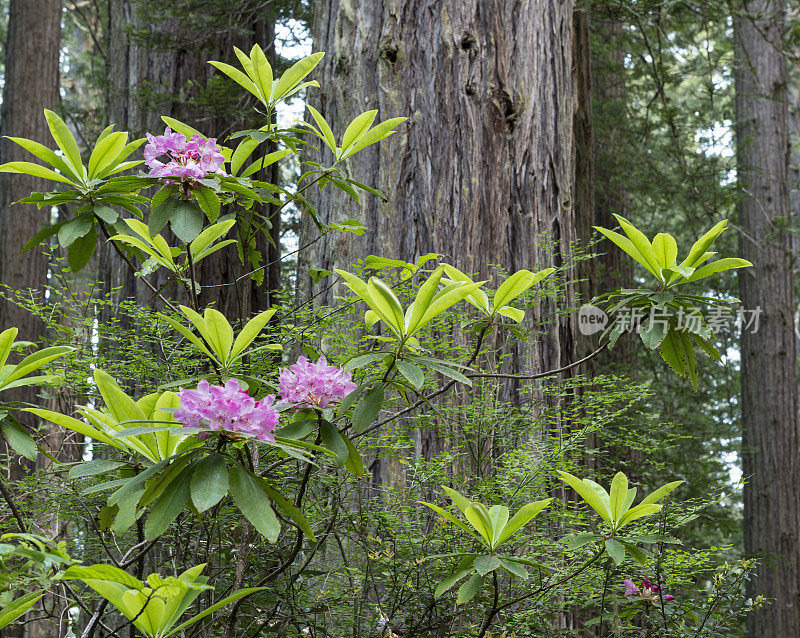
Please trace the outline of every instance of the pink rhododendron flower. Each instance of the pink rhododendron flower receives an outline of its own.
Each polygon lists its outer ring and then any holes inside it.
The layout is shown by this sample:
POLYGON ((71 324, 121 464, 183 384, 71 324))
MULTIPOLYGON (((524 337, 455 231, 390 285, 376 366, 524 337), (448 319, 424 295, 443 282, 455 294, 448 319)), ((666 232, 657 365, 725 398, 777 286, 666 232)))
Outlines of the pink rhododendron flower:
POLYGON ((237 380, 231 379, 223 386, 212 386, 205 380, 201 380, 195 390, 181 388, 179 394, 181 406, 173 415, 186 426, 205 428, 209 430, 253 436, 262 440, 274 441, 274 430, 278 423, 279 415, 274 405, 275 395, 270 395, 259 401, 255 401, 239 384, 237 380))
POLYGON ((201 179, 210 173, 225 174, 221 166, 224 161, 224 157, 217 148, 215 138, 204 138, 196 133, 188 142, 184 134, 173 132, 168 126, 162 136, 153 136, 147 133, 148 143, 145 147, 144 152, 145 163, 150 168, 149 175, 156 177, 172 177, 192 179, 201 179))
MULTIPOLYGON (((644 599, 648 602, 655 602, 660 600, 659 594, 663 589, 658 585, 650 582, 648 578, 644 578, 641 583, 641 588, 636 585, 632 580, 624 580, 625 589, 624 596, 629 597, 636 596, 644 599)), ((663 601, 668 602, 676 598, 671 595, 663 595, 663 601)))
POLYGON ((301 356, 295 364, 281 371, 279 378, 279 390, 283 401, 290 402, 317 408, 327 408, 331 403, 342 399, 356 389, 356 384, 351 381, 351 374, 345 372, 340 368, 328 365, 324 355, 314 364, 301 356))

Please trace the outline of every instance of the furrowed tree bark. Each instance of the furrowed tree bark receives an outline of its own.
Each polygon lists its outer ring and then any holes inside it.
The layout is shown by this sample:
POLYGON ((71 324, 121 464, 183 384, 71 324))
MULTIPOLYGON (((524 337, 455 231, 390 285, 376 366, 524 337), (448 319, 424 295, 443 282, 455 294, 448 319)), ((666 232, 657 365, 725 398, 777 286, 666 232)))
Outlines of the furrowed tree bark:
MULTIPOLYGON (((411 261, 431 251, 465 271, 490 276, 490 264, 500 264, 510 271, 564 265, 576 235, 574 220, 574 156, 573 119, 576 95, 573 76, 573 5, 572 1, 533 0, 445 3, 422 3, 412 0, 395 0, 390 2, 318 0, 314 6, 314 49, 327 52, 316 75, 323 89, 310 96, 338 133, 361 111, 377 108, 379 120, 402 115, 410 118, 393 137, 357 155, 348 166, 354 178, 381 189, 389 201, 365 196, 358 204, 333 189, 325 190, 314 202, 325 223, 356 217, 369 229, 363 237, 332 232, 300 255, 298 269, 299 298, 308 298, 327 284, 312 286, 307 268, 348 268, 359 258, 372 254, 411 261)), ((574 336, 571 321, 558 318, 529 361, 535 370, 556 368, 571 360, 574 336)), ((300 242, 304 246, 315 234, 313 224, 306 218, 300 242)), ((537 316, 555 318, 555 308, 545 300, 537 316)), ((324 303, 331 301, 334 290, 317 298, 324 303)))
POLYGON ((735 72, 737 126, 736 130, 738 177, 743 191, 737 207, 740 229, 739 254, 756 265, 738 275, 743 307, 750 312, 760 312, 758 331, 745 327, 742 331, 741 347, 742 367, 743 473, 747 481, 744 490, 744 536, 746 553, 763 559, 756 576, 748 583, 748 595, 774 599, 773 603, 748 617, 748 635, 753 638, 800 637, 800 501, 796 498, 800 477, 800 459, 798 455, 798 397, 794 327, 790 235, 780 229, 789 216, 786 63, 780 47, 784 26, 784 3, 780 0, 761 0, 740 6, 743 11, 735 20, 736 67, 735 72))
MULTIPOLYGON (((108 67, 109 92, 108 101, 109 120, 138 136, 150 131, 154 134, 163 132, 165 126, 160 116, 167 115, 190 124, 209 137, 217 137, 220 142, 240 125, 244 127, 250 108, 249 102, 241 104, 238 115, 229 117, 215 112, 214 108, 197 99, 216 71, 207 61, 211 59, 227 60, 232 57, 234 44, 248 51, 257 42, 271 55, 273 47, 274 28, 268 8, 249 7, 242 2, 234 25, 223 15, 215 15, 196 29, 190 18, 170 14, 169 1, 111 0, 109 4, 108 67), (171 16, 159 22, 152 20, 152 14, 171 16)), ((200 301, 203 305, 212 304, 231 320, 246 318, 253 312, 267 307, 280 287, 280 263, 266 268, 264 282, 260 285, 246 277, 234 285, 233 281, 253 268, 239 264, 236 248, 232 246, 215 253, 199 265, 197 272, 202 288, 200 301)), ((110 246, 103 248, 103 270, 107 293, 117 288, 116 299, 135 297, 142 303, 151 299, 153 293, 140 284, 110 246)), ((279 254, 262 238, 258 244, 265 256, 264 263, 275 261, 279 254)), ((166 293, 185 301, 176 285, 167 286, 166 293)), ((207 9, 205 3, 197 2, 198 17, 207 9)), ((270 233, 279 240, 280 220, 270 233)), ((164 283, 163 274, 151 278, 157 286, 164 283)), ((266 179, 277 179, 276 165, 266 179)))

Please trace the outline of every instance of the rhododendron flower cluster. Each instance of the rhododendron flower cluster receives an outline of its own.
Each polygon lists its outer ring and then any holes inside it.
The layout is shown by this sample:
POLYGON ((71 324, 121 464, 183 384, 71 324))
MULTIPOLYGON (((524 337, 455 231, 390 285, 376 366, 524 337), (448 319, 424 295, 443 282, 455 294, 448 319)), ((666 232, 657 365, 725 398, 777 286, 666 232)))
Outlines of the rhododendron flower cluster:
POLYGON ((279 390, 283 401, 316 408, 327 408, 331 403, 342 399, 356 389, 356 384, 351 381, 351 374, 345 372, 340 368, 328 365, 324 355, 314 364, 301 356, 295 364, 282 371, 279 376, 279 390))
MULTIPOLYGON (((639 587, 631 580, 624 580, 623 583, 626 588, 624 594, 625 598, 635 596, 645 599, 649 602, 654 602, 660 599, 659 593, 662 592, 662 588, 658 585, 650 582, 648 578, 644 578, 641 583, 641 587, 639 587)), ((662 595, 663 599, 666 602, 676 599, 671 595, 662 595)))
POLYGON ((145 163, 150 168, 149 175, 156 177, 171 177, 197 179, 203 179, 208 173, 225 174, 221 166, 224 161, 224 157, 217 148, 215 138, 205 138, 196 134, 187 141, 186 136, 180 133, 174 132, 168 126, 164 134, 159 136, 146 135, 149 143, 145 146, 144 153, 145 163), (160 158, 168 160, 165 163, 160 158))
POLYGON ((181 406, 173 415, 186 426, 204 428, 214 431, 223 431, 229 433, 250 435, 262 440, 274 441, 273 431, 278 423, 279 415, 274 405, 275 395, 270 395, 259 401, 255 401, 236 379, 231 379, 223 386, 212 386, 205 380, 201 380, 195 390, 181 388, 179 394, 181 406))

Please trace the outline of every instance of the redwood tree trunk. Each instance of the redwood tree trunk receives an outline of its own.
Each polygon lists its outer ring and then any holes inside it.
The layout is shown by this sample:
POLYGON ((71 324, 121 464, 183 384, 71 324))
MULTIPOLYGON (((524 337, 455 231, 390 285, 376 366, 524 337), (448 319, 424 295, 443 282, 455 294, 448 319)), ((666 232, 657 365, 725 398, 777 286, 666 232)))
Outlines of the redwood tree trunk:
MULTIPOLYGON (((161 133, 165 126, 160 116, 166 115, 188 123, 210 137, 223 138, 240 126, 245 128, 249 104, 245 104, 234 116, 222 116, 198 97, 216 71, 206 62, 210 59, 227 59, 232 57, 234 44, 248 51, 255 41, 270 53, 273 47, 274 29, 267 9, 232 5, 227 11, 239 8, 233 24, 222 7, 206 21, 201 12, 207 9, 204 3, 196 2, 200 27, 190 17, 171 14, 170 3, 164 0, 110 0, 108 44, 109 55, 108 76, 109 83, 108 108, 109 120, 138 136, 146 132, 161 133), (169 18, 156 21, 152 16, 164 14, 169 18)), ((235 246, 217 252, 199 265, 197 273, 202 289, 200 301, 203 305, 212 303, 231 320, 237 320, 269 305, 272 293, 280 288, 280 265, 276 260, 279 255, 264 239, 258 239, 266 263, 276 262, 266 270, 263 285, 244 277, 235 285, 230 285, 252 267, 240 265, 235 246)), ((137 297, 140 303, 152 299, 152 293, 139 283, 110 246, 105 246, 101 274, 108 292, 118 287, 117 299, 137 297)), ((167 287, 166 294, 186 302, 182 291, 173 285, 167 287)), ((280 225, 279 219, 271 233, 279 239, 280 225)), ((152 277, 158 287, 162 284, 160 273, 152 277)), ((272 172, 266 179, 277 179, 277 173, 272 172)))
POLYGON ((789 217, 786 64, 779 46, 784 28, 784 3, 780 0, 761 0, 745 4, 750 15, 735 20, 736 58, 737 158, 739 179, 743 189, 738 209, 740 227, 739 254, 756 265, 740 274, 740 293, 745 310, 760 311, 758 330, 743 329, 741 344, 742 370, 743 472, 747 482, 744 489, 744 536, 746 553, 763 559, 756 577, 748 583, 749 595, 774 598, 774 603, 748 617, 748 634, 755 638, 800 637, 800 501, 797 496, 800 479, 800 459, 798 455, 798 401, 790 237, 780 226, 789 217))

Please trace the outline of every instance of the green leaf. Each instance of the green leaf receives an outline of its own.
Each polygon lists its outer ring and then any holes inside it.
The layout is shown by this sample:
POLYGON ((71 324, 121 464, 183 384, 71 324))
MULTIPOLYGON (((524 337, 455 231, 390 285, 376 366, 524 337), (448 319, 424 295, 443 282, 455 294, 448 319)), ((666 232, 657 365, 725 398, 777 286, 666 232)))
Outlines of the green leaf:
POLYGON ((258 336, 275 313, 277 309, 269 309, 253 317, 242 329, 233 344, 230 354, 230 359, 233 360, 243 353, 258 336))
POLYGON ((310 541, 317 542, 309 523, 300 509, 265 481, 261 481, 261 486, 277 507, 293 520, 310 541))
POLYGON ((475 570, 480 576, 484 576, 489 573, 501 567, 501 561, 496 556, 484 555, 477 555, 475 558, 473 563, 475 570))
POLYGON ((52 111, 45 109, 45 117, 52 136, 61 150, 63 151, 66 160, 72 167, 76 174, 86 177, 85 169, 82 164, 80 152, 76 140, 67 126, 64 122, 57 114, 52 111))
POLYGON ((552 498, 526 504, 520 509, 503 528, 495 545, 498 546, 504 542, 512 535, 530 521, 552 502, 552 498))
POLYGON ((64 248, 68 247, 78 239, 86 235, 92 228, 94 224, 94 220, 91 215, 83 214, 75 218, 68 221, 59 228, 58 235, 59 244, 64 248))
POLYGON ((327 122, 324 118, 315 108, 308 104, 306 106, 311 113, 321 133, 321 138, 332 152, 335 154, 337 149, 335 138, 332 130, 327 122))
POLYGON ((434 504, 427 502, 421 501, 419 502, 437 513, 449 522, 455 525, 470 535, 477 541, 482 542, 481 537, 477 534, 464 523, 458 519, 450 512, 434 504))
POLYGON ((625 548, 619 541, 612 539, 606 539, 605 544, 605 549, 616 565, 620 565, 624 562, 625 556, 625 548))
POLYGON ((203 211, 193 202, 181 200, 176 203, 175 209, 170 220, 170 225, 173 232, 182 242, 189 243, 196 239, 202 231, 204 216, 203 211))
MULTIPOLYGON (((394 129, 408 118, 399 117, 387 120, 379 124, 362 134, 347 152, 342 154, 342 160, 350 157, 368 146, 387 138, 396 132, 394 129)), ((365 188, 370 193, 371 189, 365 188)), ((380 196, 380 193, 372 193, 380 196)), ((364 188, 362 184, 358 186, 364 188)))
POLYGON ((212 308, 206 308, 204 315, 205 331, 203 331, 203 335, 220 361, 227 361, 231 352, 233 341, 233 331, 230 324, 222 313, 212 308))
POLYGON ((237 506, 245 517, 253 524, 254 528, 271 543, 276 543, 280 532, 280 524, 272 509, 266 492, 263 488, 263 480, 238 465, 230 467, 230 492, 237 506))
POLYGON ((717 238, 725 229, 727 225, 727 220, 723 220, 719 222, 696 241, 690 250, 688 256, 681 264, 680 266, 695 267, 702 262, 702 258, 713 243, 717 238))
POLYGON ((463 514, 467 508, 471 506, 471 502, 465 497, 456 491, 446 486, 442 486, 442 488, 448 495, 452 501, 459 509, 463 514))
POLYGON ((628 495, 628 480, 624 473, 618 472, 614 477, 611 485, 610 498, 610 508, 613 520, 618 521, 624 512, 623 508, 628 495))
POLYGON ((645 346, 649 349, 654 349, 660 346, 666 337, 669 326, 669 322, 667 318, 661 318, 652 316, 648 322, 639 326, 638 332, 645 346))
POLYGON ((379 384, 368 392, 364 398, 357 405, 353 413, 352 421, 355 433, 359 434, 374 422, 383 404, 385 395, 383 384, 379 384))
POLYGON ((594 226, 595 229, 615 244, 627 254, 661 280, 660 269, 655 272, 651 263, 638 249, 631 240, 616 232, 598 226, 594 226))
POLYGON ((278 82, 273 97, 274 101, 277 101, 284 97, 288 92, 302 81, 317 65, 325 53, 319 52, 306 57, 297 62, 284 73, 278 82))
POLYGON ((163 492, 151 509, 145 525, 145 539, 149 541, 155 540, 165 532, 171 523, 183 509, 190 497, 190 484, 193 473, 189 470, 184 470, 179 476, 169 484, 169 488, 163 492))
POLYGON ((652 245, 644 234, 640 231, 627 220, 619 215, 614 214, 614 216, 627 236, 648 264, 648 270, 660 280, 662 280, 661 268, 652 245))
POLYGON ((676 262, 678 249, 676 241, 670 234, 658 233, 654 238, 652 244, 657 260, 661 268, 666 268, 673 267, 676 262))
POLYGON ((227 221, 216 223, 206 228, 200 233, 196 239, 191 242, 190 247, 192 256, 196 261, 200 259, 202 254, 209 248, 213 242, 227 234, 235 224, 237 220, 227 220, 227 221))
POLYGON ((106 473, 128 465, 127 462, 104 459, 97 459, 80 463, 72 467, 68 474, 68 478, 74 479, 106 473))
POLYGON ((93 224, 91 228, 84 236, 77 239, 69 246, 68 255, 68 261, 71 271, 74 273, 80 272, 88 263, 95 251, 97 238, 96 235, 96 228, 93 224))
POLYGON ((718 273, 727 271, 733 269, 752 267, 752 263, 744 259, 736 258, 723 258, 707 264, 695 270, 686 280, 688 282, 696 281, 718 273))
POLYGON ((342 143, 342 149, 343 155, 367 132, 377 116, 377 110, 372 110, 363 113, 356 117, 347 127, 343 136, 342 143))
POLYGON ((417 366, 402 360, 397 360, 395 364, 399 372, 417 389, 421 389, 425 381, 425 377, 423 371, 417 366))
POLYGON ((46 593, 42 591, 35 591, 26 594, 6 605, 0 611, 0 629, 6 627, 33 607, 34 604, 46 593))
POLYGON ((63 157, 58 156, 54 151, 43 145, 33 140, 22 138, 8 136, 7 139, 14 142, 27 150, 41 160, 53 167, 72 180, 81 181, 79 175, 65 162, 63 157))
MULTIPOLYGON (((150 215, 148 219, 147 231, 150 237, 154 237, 158 235, 175 214, 176 208, 180 200, 173 194, 160 201, 157 205, 152 205, 150 215)), ((165 190, 162 188, 157 195, 165 190)), ((157 199, 154 197, 153 202, 157 199)))
POLYGON ((268 102, 271 98, 273 83, 273 74, 272 69, 262 48, 256 43, 252 48, 250 54, 251 66, 249 73, 255 84, 268 102))
POLYGON ((12 421, 10 417, 0 423, 0 431, 7 442, 15 451, 31 461, 36 461, 37 457, 36 445, 33 439, 24 426, 18 422, 12 421))
POLYGON ((198 511, 203 512, 217 504, 227 493, 229 484, 228 471, 224 458, 216 453, 207 457, 197 464, 193 470, 190 487, 191 499, 198 511))
POLYGON ((128 134, 123 132, 116 132, 110 134, 97 142, 91 154, 88 164, 88 179, 91 180, 98 176, 99 173, 113 165, 127 144, 128 134))
POLYGON ((218 69, 252 94, 266 105, 268 102, 268 97, 262 96, 258 88, 252 80, 242 71, 226 63, 215 61, 209 61, 208 63, 218 69))
POLYGON ((676 481, 671 482, 655 490, 641 501, 640 505, 653 504, 667 495, 684 482, 683 480, 676 481))
POLYGON ((345 469, 356 478, 360 478, 364 475, 365 471, 362 458, 356 447, 348 437, 344 435, 341 435, 348 449, 348 456, 345 465, 345 469))
POLYGON ((367 292, 371 301, 374 309, 389 326, 399 335, 404 334, 404 314, 400 302, 394 293, 383 281, 376 277, 370 277, 367 284, 367 292))
POLYGON ((0 165, 0 172, 29 175, 40 178, 70 184, 76 187, 78 184, 70 179, 43 166, 31 162, 19 161, 12 161, 0 165))
POLYGON ((487 546, 491 546, 493 534, 491 519, 485 507, 480 503, 474 502, 463 511, 467 520, 483 538, 487 546))
POLYGON ((468 568, 457 570, 452 573, 440 582, 437 586, 434 593, 434 598, 438 599, 446 592, 450 589, 460 580, 475 570, 470 566, 468 568))
POLYGON ((514 322, 520 323, 524 320, 525 312, 521 309, 509 306, 505 306, 497 310, 497 314, 505 316, 511 318, 514 322))
POLYGON ((24 245, 22 249, 23 253, 38 245, 42 244, 44 240, 56 234, 67 222, 61 222, 53 225, 46 226, 33 235, 24 245))
POLYGON ((522 294, 533 285, 534 274, 527 270, 521 270, 516 272, 505 280, 498 289, 494 298, 494 306, 495 310, 499 309, 506 305, 522 294))
POLYGON ((341 466, 345 464, 350 454, 350 450, 347 445, 344 438, 335 425, 326 420, 322 420, 320 424, 320 432, 324 446, 334 452, 337 456, 336 463, 341 466))
POLYGON ((197 186, 192 189, 192 193, 199 205, 199 206, 211 223, 216 222, 220 215, 221 211, 221 202, 219 196, 210 188, 203 186, 197 186))
POLYGON ((500 560, 502 568, 514 576, 526 580, 529 576, 528 571, 521 565, 513 561, 509 560, 504 560, 502 559, 500 560))
POLYGON ((190 618, 173 629, 168 633, 164 635, 164 638, 168 638, 213 613, 244 597, 248 596, 256 592, 266 589, 265 587, 254 587, 241 589, 226 597, 207 608, 198 614, 190 618))
POLYGON ((619 528, 634 520, 657 513, 662 509, 662 505, 652 504, 641 504, 632 508, 625 513, 619 522, 618 527, 619 528))
POLYGON ((468 581, 461 585, 458 591, 457 600, 457 604, 463 604, 472 600, 482 586, 484 582, 483 578, 478 574, 474 574, 468 581))
POLYGON ((598 513, 605 522, 611 522, 611 513, 595 490, 585 482, 578 478, 564 471, 558 471, 558 473, 565 482, 588 504, 598 513))

